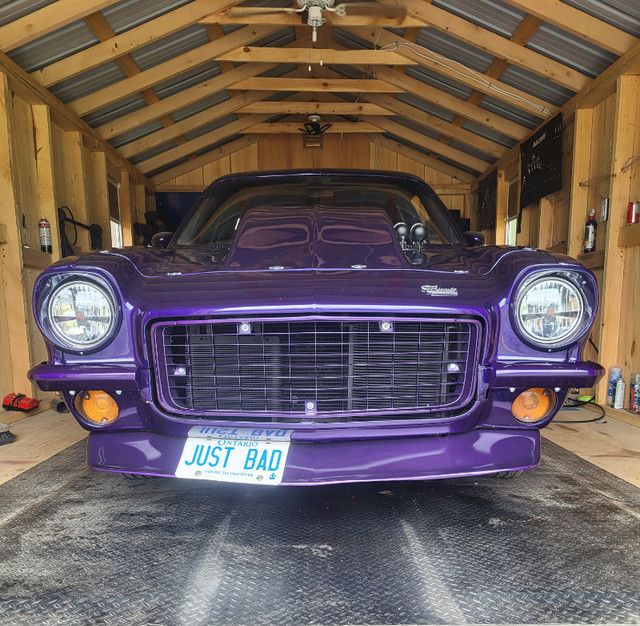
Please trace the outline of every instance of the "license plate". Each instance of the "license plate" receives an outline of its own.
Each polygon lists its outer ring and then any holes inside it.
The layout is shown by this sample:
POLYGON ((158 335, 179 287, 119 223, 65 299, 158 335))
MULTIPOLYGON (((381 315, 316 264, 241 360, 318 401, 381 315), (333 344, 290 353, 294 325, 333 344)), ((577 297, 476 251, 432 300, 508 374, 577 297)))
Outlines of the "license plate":
POLYGON ((175 475, 180 478, 186 478, 241 483, 275 485, 281 483, 289 447, 291 431, 270 429, 195 427, 189 433, 175 475))

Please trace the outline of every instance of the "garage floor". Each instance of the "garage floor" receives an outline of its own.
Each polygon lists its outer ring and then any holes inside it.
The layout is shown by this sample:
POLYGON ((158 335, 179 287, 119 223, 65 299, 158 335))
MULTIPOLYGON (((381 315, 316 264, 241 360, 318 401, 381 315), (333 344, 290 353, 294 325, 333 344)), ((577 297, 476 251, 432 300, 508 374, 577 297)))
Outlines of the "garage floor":
MULTIPOLYGON (((547 440, 541 466, 513 480, 476 479, 275 489, 163 479, 135 480, 85 469, 83 440, 3 484, 0 493, 0 624, 127 624, 154 625, 295 624, 640 623, 640 489, 547 440)), ((557 425, 552 430, 595 433, 603 425, 557 425)), ((626 438, 627 465, 637 463, 636 443, 626 438)), ((0 447, 0 463, 8 458, 17 443, 0 447)))

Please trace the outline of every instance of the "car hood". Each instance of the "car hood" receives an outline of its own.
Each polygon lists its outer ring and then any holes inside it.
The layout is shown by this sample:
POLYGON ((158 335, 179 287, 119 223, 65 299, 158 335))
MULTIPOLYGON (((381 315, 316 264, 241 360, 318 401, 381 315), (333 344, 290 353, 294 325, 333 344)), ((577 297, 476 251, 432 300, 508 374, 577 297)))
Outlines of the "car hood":
POLYGON ((394 229, 384 211, 372 209, 351 209, 347 212, 326 207, 299 207, 278 210, 277 214, 271 209, 255 209, 249 212, 240 225, 232 246, 216 245, 182 246, 166 250, 151 248, 134 248, 106 251, 80 257, 73 265, 105 264, 105 255, 126 258, 142 276, 151 277, 231 272, 295 272, 303 270, 395 270, 408 269, 412 271, 487 275, 506 257, 530 257, 527 262, 546 263, 557 263, 558 257, 544 252, 519 248, 490 246, 476 247, 424 246, 424 262, 414 266, 408 261, 398 242, 394 229))

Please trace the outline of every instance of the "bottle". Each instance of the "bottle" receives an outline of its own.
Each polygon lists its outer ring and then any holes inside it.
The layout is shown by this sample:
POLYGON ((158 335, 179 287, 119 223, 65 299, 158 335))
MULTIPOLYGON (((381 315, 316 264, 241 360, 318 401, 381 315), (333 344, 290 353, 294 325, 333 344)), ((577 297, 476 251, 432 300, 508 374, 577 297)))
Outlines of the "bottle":
POLYGON ((629 411, 636 413, 640 413, 640 373, 634 373, 631 375, 630 386, 630 394, 629 411))
POLYGON ((585 225, 585 229, 583 249, 584 253, 590 253, 595 251, 596 247, 596 239, 597 223, 595 219, 595 210, 591 209, 589 213, 589 217, 585 225))
POLYGON ((39 223, 39 231, 41 251, 49 253, 53 253, 52 252, 51 227, 49 222, 44 216, 39 223))
POLYGON ((613 406, 614 393, 616 384, 618 380, 622 377, 622 368, 618 367, 610 367, 610 375, 608 388, 607 395, 607 406, 613 406))
POLYGON ((624 400, 626 388, 626 384, 621 377, 616 383, 615 391, 613 408, 618 409, 622 409, 624 404, 624 400))

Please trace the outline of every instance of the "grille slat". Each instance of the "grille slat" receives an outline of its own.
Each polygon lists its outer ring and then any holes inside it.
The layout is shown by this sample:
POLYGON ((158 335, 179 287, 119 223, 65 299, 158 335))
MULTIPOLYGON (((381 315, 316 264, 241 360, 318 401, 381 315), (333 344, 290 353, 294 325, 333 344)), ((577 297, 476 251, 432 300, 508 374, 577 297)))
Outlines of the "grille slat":
POLYGON ((216 417, 254 421, 274 420, 301 421, 332 418, 353 420, 382 419, 386 416, 413 417, 418 413, 428 416, 444 416, 466 404, 472 398, 480 334, 480 323, 468 320, 431 320, 398 318, 391 320, 391 328, 383 330, 380 319, 319 318, 302 318, 249 320, 250 332, 241 332, 237 321, 222 320, 159 322, 152 326, 152 340, 158 401, 169 412, 192 417, 216 417))

